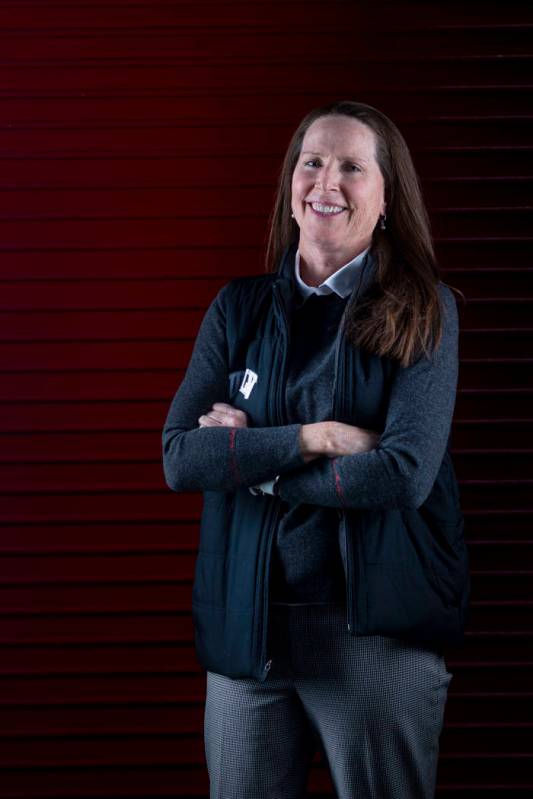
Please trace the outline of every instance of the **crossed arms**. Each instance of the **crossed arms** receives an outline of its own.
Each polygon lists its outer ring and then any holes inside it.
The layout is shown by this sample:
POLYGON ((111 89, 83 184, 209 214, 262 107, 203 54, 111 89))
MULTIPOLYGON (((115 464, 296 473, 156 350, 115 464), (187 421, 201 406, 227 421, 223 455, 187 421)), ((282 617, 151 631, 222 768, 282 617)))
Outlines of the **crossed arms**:
POLYGON ((458 373, 458 318, 455 298, 448 288, 439 283, 444 314, 443 335, 440 345, 430 358, 422 357, 410 367, 399 367, 391 389, 385 428, 370 450, 335 456, 333 449, 325 447, 327 454, 319 454, 319 448, 310 444, 308 428, 317 426, 297 424, 259 428, 220 424, 202 424, 199 419, 212 413, 215 402, 229 404, 225 320, 226 286, 221 289, 210 305, 202 321, 187 370, 169 408, 162 435, 163 465, 167 485, 176 492, 202 490, 232 491, 241 486, 252 486, 271 480, 279 473, 278 494, 288 504, 305 503, 336 507, 367 508, 418 508, 429 495, 442 461, 448 441, 455 403, 458 373))

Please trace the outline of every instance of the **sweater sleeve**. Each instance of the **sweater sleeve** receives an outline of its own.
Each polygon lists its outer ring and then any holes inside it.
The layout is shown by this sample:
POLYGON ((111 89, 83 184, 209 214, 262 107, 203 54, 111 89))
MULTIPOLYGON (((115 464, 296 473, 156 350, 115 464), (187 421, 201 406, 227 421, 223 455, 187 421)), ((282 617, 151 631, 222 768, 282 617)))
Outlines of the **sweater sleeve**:
POLYGON ((305 465, 299 442, 301 424, 265 427, 199 427, 198 420, 200 416, 209 412, 215 402, 229 402, 229 398, 225 304, 228 283, 216 295, 203 317, 188 366, 169 408, 162 434, 163 471, 167 485, 175 492, 203 490, 230 491, 242 486, 249 486, 271 479, 273 475, 305 465))
POLYGON ((442 338, 438 348, 432 352, 429 358, 424 354, 414 363, 407 367, 398 366, 392 385, 384 430, 376 447, 368 452, 332 458, 322 457, 291 473, 282 475, 277 485, 279 497, 290 504, 310 503, 325 506, 368 509, 417 508, 427 499, 437 476, 447 446, 455 404, 458 373, 458 316, 455 298, 450 289, 439 282, 443 320, 442 338))

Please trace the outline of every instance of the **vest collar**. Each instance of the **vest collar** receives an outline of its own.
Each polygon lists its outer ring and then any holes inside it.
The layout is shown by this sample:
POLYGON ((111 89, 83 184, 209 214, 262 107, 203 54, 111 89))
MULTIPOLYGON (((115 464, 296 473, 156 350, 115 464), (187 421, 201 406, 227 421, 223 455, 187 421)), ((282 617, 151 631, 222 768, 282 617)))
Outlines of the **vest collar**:
MULTIPOLYGON (((299 242, 294 240, 286 249, 282 255, 275 282, 287 311, 298 296, 298 286, 295 275, 295 258, 299 242)), ((370 248, 365 255, 352 290, 349 296, 348 305, 365 294, 375 279, 375 268, 376 264, 370 248)))

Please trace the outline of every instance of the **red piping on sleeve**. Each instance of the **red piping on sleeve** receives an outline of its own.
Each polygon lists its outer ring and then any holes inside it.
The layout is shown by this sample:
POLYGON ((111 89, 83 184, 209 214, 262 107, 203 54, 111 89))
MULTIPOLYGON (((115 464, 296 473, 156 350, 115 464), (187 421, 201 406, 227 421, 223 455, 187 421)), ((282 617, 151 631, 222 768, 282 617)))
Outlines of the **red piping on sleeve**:
POLYGON ((343 507, 347 507, 344 498, 344 494, 341 483, 340 476, 337 470, 336 463, 336 458, 331 459, 334 476, 336 493, 342 506, 343 507))
POLYGON ((236 428, 230 428, 229 442, 230 456, 230 467, 232 471, 233 477, 237 485, 242 485, 242 480, 240 475, 236 458, 236 449, 235 445, 236 435, 236 428))

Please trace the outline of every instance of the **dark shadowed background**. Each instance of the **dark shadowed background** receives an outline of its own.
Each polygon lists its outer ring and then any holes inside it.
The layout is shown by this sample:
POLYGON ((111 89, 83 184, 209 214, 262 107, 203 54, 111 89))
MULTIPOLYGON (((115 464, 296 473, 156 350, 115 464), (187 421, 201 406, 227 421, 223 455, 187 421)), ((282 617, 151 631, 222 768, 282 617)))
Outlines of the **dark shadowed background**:
MULTIPOLYGON (((533 556, 532 265, 531 254, 533 9, 529 3, 319 2, 151 2, 139 0, 28 2, 0 2, 1 459, 0 618, 0 797, 46 797, 208 797, 203 743, 204 673, 195 658, 190 602, 202 494, 173 494, 163 480, 160 431, 205 310, 220 287, 233 277, 262 272, 266 227, 282 157, 295 126, 313 106, 340 98, 373 104, 393 118, 407 139, 426 193, 443 279, 465 292, 467 303, 458 302, 461 326, 459 383, 452 441, 472 566, 472 603, 465 645, 447 655, 451 683, 441 743, 437 796, 441 799, 504 799, 526 796, 533 787, 532 599, 533 556)), ((310 776, 310 794, 318 799, 334 796, 328 771, 317 753, 310 776)))

